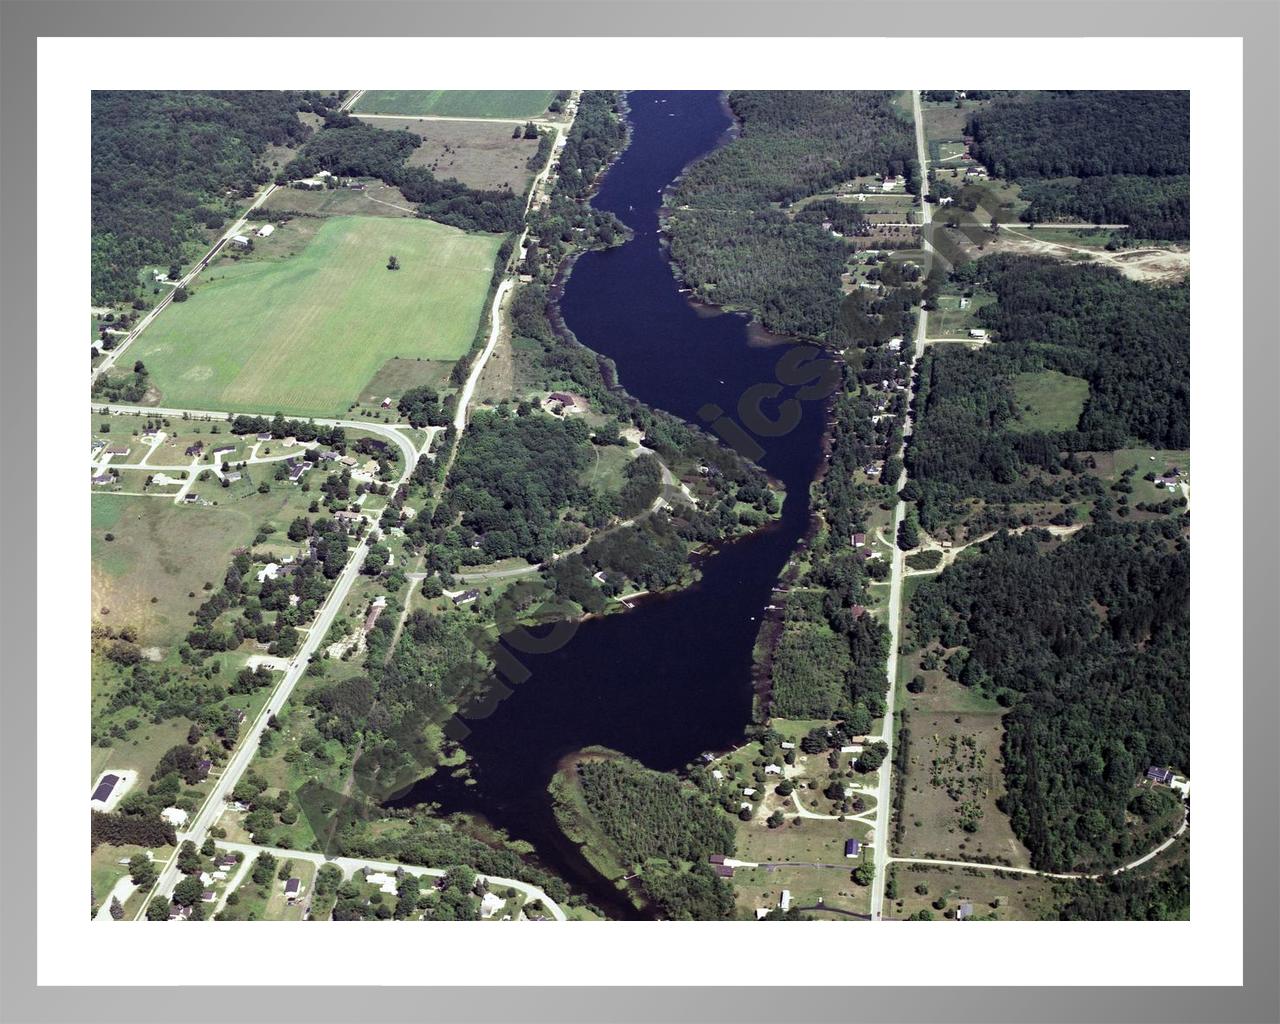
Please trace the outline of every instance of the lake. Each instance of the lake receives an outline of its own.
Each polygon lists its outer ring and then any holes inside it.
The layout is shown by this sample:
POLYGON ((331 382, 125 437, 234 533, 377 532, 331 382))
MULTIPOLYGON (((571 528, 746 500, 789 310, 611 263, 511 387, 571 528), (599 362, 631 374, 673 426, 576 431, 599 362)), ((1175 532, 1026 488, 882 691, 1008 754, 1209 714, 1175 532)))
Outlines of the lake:
MULTIPOLYGON (((789 493, 779 522, 702 559, 700 583, 679 593, 643 600, 634 611, 584 622, 568 644, 550 654, 518 656, 532 674, 486 718, 467 722, 472 731, 465 741, 475 783, 467 786, 444 771, 419 783, 393 803, 398 806, 437 801, 443 813, 469 812, 536 846, 539 860, 616 916, 635 916, 559 834, 545 789, 562 758, 588 745, 607 745, 659 770, 679 770, 703 752, 734 747, 751 719, 753 644, 779 573, 807 529, 810 513, 808 489, 821 460, 825 409, 821 401, 806 401, 798 427, 781 437, 757 439, 766 452, 757 460, 789 493)), ((663 191, 689 163, 715 148, 732 124, 715 92, 629 93, 631 144, 608 171, 592 204, 615 214, 635 233, 622 247, 586 253, 577 261, 559 303, 564 322, 584 345, 615 360, 621 385, 640 400, 703 426, 698 412, 709 402, 732 414, 747 387, 775 381, 783 346, 764 344, 745 317, 694 306, 682 293, 660 241, 659 218, 663 191)))

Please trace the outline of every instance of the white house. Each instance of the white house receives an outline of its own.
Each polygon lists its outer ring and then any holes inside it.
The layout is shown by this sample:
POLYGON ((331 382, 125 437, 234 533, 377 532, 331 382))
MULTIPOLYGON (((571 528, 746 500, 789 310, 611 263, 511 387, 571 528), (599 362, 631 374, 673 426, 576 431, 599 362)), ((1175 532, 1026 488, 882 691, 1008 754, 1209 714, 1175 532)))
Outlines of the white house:
POLYGON ((783 889, 780 896, 779 905, 780 909, 785 912, 789 910, 791 899, 791 892, 787 889, 783 889))
POLYGON ((231 240, 232 245, 241 248, 247 248, 250 246, 251 242, 249 238, 243 235, 239 234, 232 236, 231 240))
POLYGON ((365 879, 366 883, 378 886, 383 893, 388 894, 396 894, 398 886, 396 878, 392 875, 384 872, 366 872, 365 879))
POLYGON ((258 572, 257 577, 258 582, 261 583, 268 579, 273 580, 277 578, 280 567, 276 562, 270 562, 265 565, 263 569, 258 572))
POLYGON ((973 339, 985 339, 987 336, 987 331, 982 328, 971 328, 968 332, 969 337, 973 339))
POLYGON ((482 919, 489 919, 504 906, 505 902, 502 898, 491 892, 486 892, 481 901, 481 906, 480 910, 482 919))
POLYGON ((161 811, 161 817, 167 822, 177 827, 184 826, 188 819, 188 815, 186 811, 176 807, 167 807, 161 811))

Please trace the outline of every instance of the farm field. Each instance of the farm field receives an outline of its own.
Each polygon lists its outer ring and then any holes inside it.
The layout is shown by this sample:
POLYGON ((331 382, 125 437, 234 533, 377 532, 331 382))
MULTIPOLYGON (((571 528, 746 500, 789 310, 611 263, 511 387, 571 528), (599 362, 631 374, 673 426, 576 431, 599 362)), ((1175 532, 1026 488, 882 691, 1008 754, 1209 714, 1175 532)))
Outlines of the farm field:
POLYGON ((467 233, 423 220, 340 217, 324 221, 299 255, 283 258, 220 262, 213 277, 196 288, 189 301, 170 307, 135 343, 133 354, 145 363, 167 406, 320 416, 342 414, 387 360, 397 356, 455 361, 470 348, 481 314, 500 237, 467 233), (388 256, 395 254, 401 269, 387 270, 388 256))
POLYGON ((1065 431, 1075 429, 1089 395, 1089 384, 1084 379, 1067 375, 1057 371, 1046 371, 1018 374, 1013 378, 1012 385, 1022 418, 1010 428, 1016 431, 1065 431))
POLYGON ((413 118, 396 119, 380 117, 365 122, 385 130, 406 130, 422 137, 423 143, 409 154, 406 165, 427 167, 439 179, 454 178, 472 188, 483 190, 505 190, 524 194, 534 172, 527 167, 527 160, 538 152, 538 139, 513 138, 511 126, 504 123, 430 121, 413 118))
POLYGON ((414 91, 368 90, 355 104, 353 112, 413 116, 423 115, 490 118, 526 118, 543 114, 555 95, 554 90, 418 90, 414 91))

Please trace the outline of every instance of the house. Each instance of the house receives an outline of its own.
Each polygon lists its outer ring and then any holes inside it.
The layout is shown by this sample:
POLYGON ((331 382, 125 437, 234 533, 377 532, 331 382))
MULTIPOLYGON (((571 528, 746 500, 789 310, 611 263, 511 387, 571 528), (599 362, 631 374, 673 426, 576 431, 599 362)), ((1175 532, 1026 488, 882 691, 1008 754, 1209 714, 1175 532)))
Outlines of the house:
POLYGON ((852 546, 856 549, 864 547, 867 539, 866 534, 862 532, 857 532, 852 535, 852 546))
POLYGON ((192 914, 192 909, 189 905, 182 907, 172 907, 169 914, 168 920, 172 921, 177 920, 189 920, 192 914))
POLYGON ((481 902, 480 911, 482 919, 489 919, 505 905, 504 899, 491 892, 486 892, 482 898, 481 902))
POLYGON ((232 472, 225 475, 224 479, 229 483, 234 483, 240 481, 243 475, 239 472, 232 472))
POLYGON ((112 473, 96 474, 92 478, 92 483, 96 486, 107 485, 113 483, 116 478, 112 473))
POLYGON ((766 775, 782 775, 782 770, 781 766, 774 764, 769 764, 764 767, 764 771, 766 775))
POLYGON ((457 606, 461 606, 475 601, 480 595, 480 591, 473 588, 458 593, 452 596, 453 603, 457 606))
POLYGON ((307 461, 301 461, 293 464, 290 469, 288 477, 291 483, 297 483, 308 469, 312 468, 312 464, 307 461))
POLYGON ((100 780, 91 797, 91 802, 104 804, 108 801, 115 786, 119 780, 119 776, 112 774, 105 774, 100 780))
POLYGON ((365 620, 363 629, 366 634, 370 632, 374 627, 383 609, 385 608, 387 601, 385 596, 381 595, 375 598, 368 612, 365 620))
POLYGON ((973 904, 970 902, 962 902, 955 912, 955 919, 960 921, 967 920, 973 916, 973 904))
POLYGON ((712 854, 708 856, 708 862, 711 864, 723 864, 727 857, 723 854, 712 854))
POLYGON ((217 858, 215 862, 216 866, 221 870, 228 870, 237 866, 238 862, 234 856, 228 854, 217 858))
POLYGON ((188 816, 187 812, 177 807, 167 807, 160 812, 163 819, 176 827, 181 827, 187 822, 188 816))
POLYGON ((257 573, 257 581, 261 583, 269 579, 272 580, 276 579, 279 573, 280 567, 276 562, 269 562, 257 573))
POLYGON ((855 858, 861 855, 861 844, 858 840, 850 838, 845 842, 845 858, 855 858))
POLYGON ((233 236, 230 241, 232 245, 238 248, 247 249, 251 246, 251 241, 248 237, 238 234, 233 236))
POLYGON ((366 869, 365 878, 366 884, 377 885, 384 894, 396 894, 398 885, 396 878, 392 875, 384 872, 371 872, 366 869))
POLYGON ((185 455, 194 457, 198 457, 203 454, 204 446, 203 441, 196 441, 187 447, 185 451, 185 455))
POLYGON ((127 446, 111 446, 106 448, 105 453, 107 455, 124 457, 129 455, 131 448, 127 446))
POLYGON ((761 920, 767 917, 770 912, 768 908, 759 907, 761 908, 755 908, 755 920, 761 920))
POLYGON ((260 227, 256 233, 260 237, 269 237, 274 232, 275 228, 273 224, 268 223, 260 227))
POLYGON ((336 452, 326 450, 319 453, 318 457, 320 461, 324 462, 331 461, 336 461, 339 457, 336 452))
POLYGON ((236 444, 224 444, 211 450, 211 455, 215 457, 219 455, 234 452, 236 448, 236 444))
POLYGON ((363 516, 358 512, 343 509, 334 512, 334 518, 348 530, 354 529, 359 523, 363 521, 363 516))
POLYGON ((732 878, 734 874, 734 867, 723 864, 719 864, 714 867, 715 874, 720 877, 732 878))
POLYGON ((282 445, 287 448, 295 446, 298 444, 297 439, 292 436, 287 436, 282 440, 282 445))
POLYGON ((899 351, 902 347, 903 343, 903 339, 899 337, 889 339, 888 348, 892 351, 899 351))
POLYGON ((257 434, 256 441, 263 442, 272 440, 273 435, 269 432, 262 432, 257 434))
POLYGON ((284 894, 287 901, 291 903, 297 900, 301 895, 303 889, 299 878, 289 878, 284 884, 284 894))
POLYGON ((203 759, 198 762, 197 767, 198 770, 202 779, 207 777, 212 767, 212 761, 209 759, 203 759))
POLYGON ((860 620, 866 612, 866 608, 858 603, 851 606, 851 614, 854 620, 860 620))
POLYGON ((968 332, 969 339, 985 339, 987 336, 987 331, 982 328, 970 328, 968 332))
POLYGON ((713 778, 717 781, 722 781, 725 777, 724 773, 718 769, 713 769, 711 773, 713 778))
POLYGON ((247 717, 247 713, 245 709, 236 709, 235 719, 237 724, 243 724, 247 717))
POLYGON ((1174 773, 1171 769, 1154 766, 1150 766, 1146 773, 1146 778, 1157 784, 1170 785, 1174 778, 1174 773))
POLYGON ((322 190, 326 187, 323 181, 316 178, 307 178, 305 179, 299 179, 292 182, 291 187, 302 190, 322 190))
POLYGON ((753 796, 757 792, 755 788, 749 787, 743 789, 743 795, 749 797, 753 796))
POLYGON ((347 188, 353 190, 366 190, 366 183, 355 181, 348 181, 345 186, 347 188))
POLYGON ((796 749, 796 743, 788 741, 783 741, 785 742, 780 743, 780 748, 784 750, 792 750, 796 749))
POLYGON ((789 910, 791 902, 791 892, 787 889, 783 889, 780 896, 779 903, 779 908, 784 912, 789 910))
POLYGON ((206 903, 215 902, 217 898, 216 893, 212 890, 203 890, 201 896, 201 901, 206 903))
POLYGON ((392 398, 389 396, 384 398, 380 404, 380 407, 386 409, 391 408, 393 403, 392 398))

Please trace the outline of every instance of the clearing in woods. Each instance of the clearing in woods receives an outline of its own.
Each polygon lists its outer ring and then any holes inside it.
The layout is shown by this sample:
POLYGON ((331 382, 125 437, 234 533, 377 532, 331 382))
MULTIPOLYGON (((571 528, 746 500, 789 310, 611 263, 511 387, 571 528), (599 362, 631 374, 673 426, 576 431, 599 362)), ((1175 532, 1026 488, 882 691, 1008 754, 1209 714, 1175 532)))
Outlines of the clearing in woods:
POLYGON ((471 234, 422 219, 339 217, 325 220, 299 254, 281 259, 220 260, 187 302, 173 305, 135 342, 135 357, 144 361, 167 406, 331 417, 345 412, 386 361, 394 357, 455 361, 470 348, 481 316, 501 238, 497 235, 471 234), (400 270, 387 269, 390 255, 396 255, 400 270))
POLYGON ((366 123, 385 130, 405 130, 417 135, 423 140, 420 146, 411 152, 406 162, 408 166, 425 166, 439 179, 453 178, 470 187, 481 190, 504 190, 524 194, 534 173, 527 163, 538 152, 539 140, 513 136, 512 125, 498 122, 491 123, 379 117, 369 119, 366 123))
POLYGON ((353 112, 413 116, 433 115, 438 116, 493 118, 518 118, 533 117, 544 113, 555 95, 555 91, 477 90, 421 90, 413 91, 371 90, 364 93, 355 105, 353 112))

